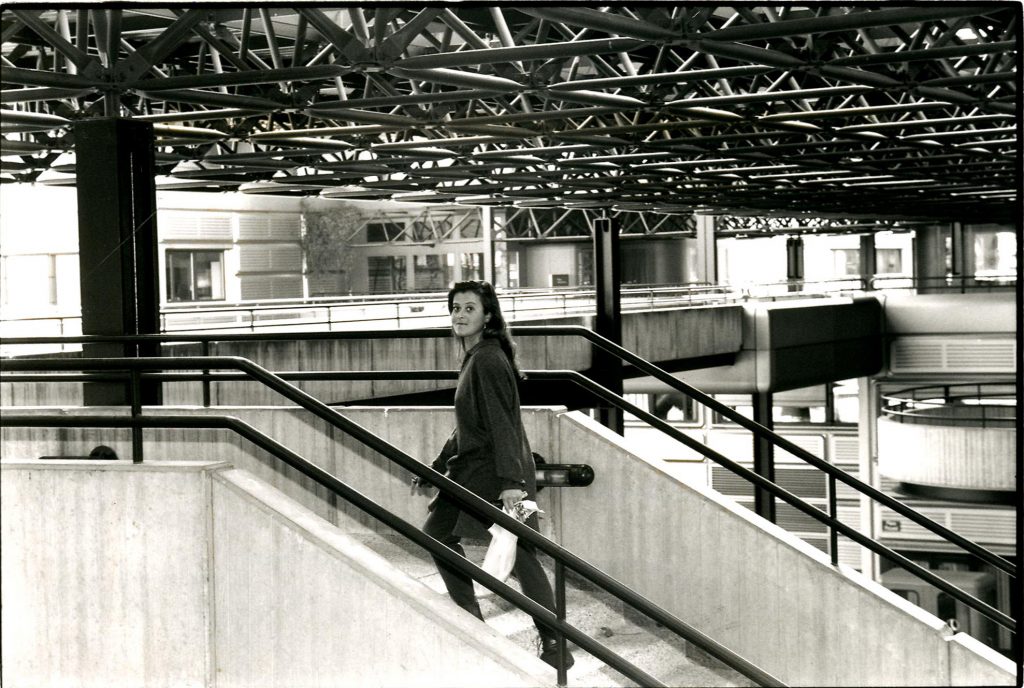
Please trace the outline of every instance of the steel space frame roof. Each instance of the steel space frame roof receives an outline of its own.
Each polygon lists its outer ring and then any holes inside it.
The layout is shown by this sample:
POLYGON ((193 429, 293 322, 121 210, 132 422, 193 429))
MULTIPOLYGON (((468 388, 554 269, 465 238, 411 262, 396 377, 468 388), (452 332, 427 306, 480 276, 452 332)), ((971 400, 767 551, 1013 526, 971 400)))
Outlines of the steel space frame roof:
POLYGON ((583 5, 287 6, 250 4, 5 5, 2 11, 2 182, 74 183, 74 123, 92 117, 121 116, 154 123, 157 137, 158 188, 291 194, 552 209, 594 209, 611 213, 712 214, 736 217, 814 218, 810 223, 889 228, 895 222, 1017 222, 1020 187, 1019 3, 943 3, 895 5, 642 4, 601 7, 583 5))

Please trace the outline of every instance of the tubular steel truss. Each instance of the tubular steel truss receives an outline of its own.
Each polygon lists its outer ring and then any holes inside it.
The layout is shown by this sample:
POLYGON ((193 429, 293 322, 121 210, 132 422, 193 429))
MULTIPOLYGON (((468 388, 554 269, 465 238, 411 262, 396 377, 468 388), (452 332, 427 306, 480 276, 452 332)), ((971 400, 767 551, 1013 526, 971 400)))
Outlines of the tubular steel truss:
MULTIPOLYGON (((141 3, 112 8, 10 5, 2 10, 2 180, 73 184, 75 123, 91 117, 120 116, 152 122, 157 132, 158 187, 504 206, 507 212, 593 209, 608 212, 938 221, 1015 222, 1019 189, 1016 56, 1020 29, 1019 4, 979 4, 719 6, 675 4, 602 7, 574 6, 327 7, 262 5, 166 7, 141 3)), ((643 226, 665 225, 650 215, 643 226)))

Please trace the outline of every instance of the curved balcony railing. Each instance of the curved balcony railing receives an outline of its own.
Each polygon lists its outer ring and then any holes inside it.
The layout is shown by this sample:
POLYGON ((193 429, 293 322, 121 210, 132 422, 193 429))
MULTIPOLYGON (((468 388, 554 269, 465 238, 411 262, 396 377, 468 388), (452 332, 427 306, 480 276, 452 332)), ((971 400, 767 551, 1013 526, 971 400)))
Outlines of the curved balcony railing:
POLYGON ((984 383, 920 386, 882 395, 882 414, 891 420, 902 423, 963 427, 1015 427, 1017 414, 1015 384, 1011 381, 984 382, 984 383))

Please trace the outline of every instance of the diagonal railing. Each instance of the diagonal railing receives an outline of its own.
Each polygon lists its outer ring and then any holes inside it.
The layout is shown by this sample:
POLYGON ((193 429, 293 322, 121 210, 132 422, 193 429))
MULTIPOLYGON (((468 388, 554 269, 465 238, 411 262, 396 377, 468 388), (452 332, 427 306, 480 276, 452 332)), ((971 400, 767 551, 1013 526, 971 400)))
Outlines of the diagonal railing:
MULTIPOLYGON (((761 475, 692 438, 663 420, 623 399, 576 371, 525 371, 529 378, 541 380, 560 380, 572 382, 603 401, 637 417, 660 431, 757 486, 762 487, 775 496, 836 532, 888 559, 1011 631, 1016 631, 1016 621, 1011 617, 888 547, 866 536, 838 519, 834 513, 827 513, 761 475)), ((281 379, 295 381, 326 380, 457 380, 457 371, 438 370, 392 371, 329 371, 276 373, 281 379)), ((142 374, 139 378, 156 382, 239 381, 247 379, 245 373, 165 373, 161 374, 142 374)), ((52 376, 4 374, 0 381, 20 382, 52 380, 81 382, 123 380, 123 375, 100 373, 52 376)))
MULTIPOLYGON (((837 482, 841 482, 863 495, 889 508, 945 540, 967 551, 994 568, 1016 577, 1017 569, 1013 563, 937 523, 903 503, 840 469, 642 358, 585 327, 575 326, 521 326, 515 328, 515 336, 578 336, 725 417, 825 473, 829 487, 829 510, 825 521, 819 508, 805 503, 765 478, 695 441, 643 410, 620 406, 625 402, 603 388, 613 399, 596 395, 644 420, 705 456, 785 501, 829 527, 831 562, 836 566, 838 559, 838 535, 842 534, 882 555, 1012 631, 1016 633, 1016 620, 972 596, 903 556, 843 524, 837 517, 837 482), (801 507, 782 496, 783 492, 802 503, 801 507)), ((264 341, 280 339, 282 335, 256 334, 252 335, 150 335, 114 337, 26 338, 4 341, 10 344, 31 344, 58 341, 122 341, 126 343, 159 342, 202 342, 206 351, 211 341, 264 341)), ((398 339, 451 337, 448 327, 415 330, 368 330, 353 332, 305 333, 301 339, 398 339)), ((404 380, 420 377, 424 371, 403 371, 404 380)), ((583 387, 594 382, 580 375, 583 387)), ((532 376, 539 379, 545 373, 536 371, 532 376)))
POLYGON ((83 422, 108 427, 130 427, 133 431, 133 446, 141 450, 141 429, 169 418, 190 423, 183 427, 201 427, 201 416, 150 417, 143 415, 139 395, 144 370, 234 369, 272 389, 412 473, 426 479, 463 508, 486 521, 495 522, 555 559, 556 613, 551 612, 482 571, 412 525, 387 511, 327 472, 236 419, 209 416, 205 422, 233 429, 303 473, 429 550, 541 622, 555 633, 559 641, 558 684, 565 685, 564 642, 567 638, 640 685, 657 686, 665 685, 565 621, 565 567, 570 569, 760 685, 780 687, 784 683, 572 553, 501 511, 465 488, 437 472, 309 394, 245 358, 221 357, 199 357, 96 359, 27 359, 4 362, 7 370, 71 370, 130 371, 120 377, 130 383, 131 417, 45 415, 4 413, 0 418, 1 426, 72 426, 83 422))

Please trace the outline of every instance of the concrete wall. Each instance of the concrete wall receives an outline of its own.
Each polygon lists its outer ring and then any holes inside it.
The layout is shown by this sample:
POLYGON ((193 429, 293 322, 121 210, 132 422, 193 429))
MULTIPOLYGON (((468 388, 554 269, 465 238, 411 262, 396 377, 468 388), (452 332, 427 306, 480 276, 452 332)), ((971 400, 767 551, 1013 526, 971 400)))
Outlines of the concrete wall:
MULTIPOLYGON (((228 415, 240 418, 412 523, 419 524, 426 518, 429 496, 411 494, 411 474, 301 408, 230 408, 184 410, 188 413, 207 415, 228 415)), ((248 471, 333 524, 350 533, 385 532, 387 528, 314 483, 310 479, 230 431, 207 430, 150 430, 144 431, 144 452, 147 459, 194 461, 221 460, 248 471)), ((419 407, 398 409, 353 407, 340 409, 344 416, 365 427, 425 464, 433 460, 455 425, 452 408, 419 407)), ((34 428, 0 428, 5 457, 29 459, 41 456, 83 456, 100 442, 113 447, 123 461, 131 460, 131 438, 128 430, 80 429, 41 430, 34 428)), ((551 439, 549 411, 529 408, 524 414, 524 424, 533 449, 553 461, 557 458, 551 439)), ((551 490, 543 490, 538 499, 542 509, 550 513, 551 490)), ((148 414, 178 414, 183 409, 165 408, 145 409, 148 414)), ((90 408, 89 414, 121 414, 119 409, 90 408)), ((541 519, 542 531, 549 533, 553 519, 541 519)))
POLYGON ((1011 427, 956 427, 956 408, 940 409, 926 411, 933 416, 949 410, 950 425, 907 423, 897 422, 884 417, 878 419, 879 473, 895 481, 943 487, 990 490, 1014 491, 1016 478, 1016 430, 1011 427), (908 461, 907 456, 915 456, 916 460, 908 461))
POLYGON ((833 569, 826 555, 711 490, 683 484, 668 465, 639 457, 624 440, 579 413, 559 414, 555 433, 560 450, 582 457, 595 468, 596 480, 587 490, 562 491, 560 508, 562 544, 703 632, 792 685, 1014 685, 1013 663, 978 643, 958 643, 963 634, 950 634, 943 622, 845 566, 833 569))
POLYGON ((208 601, 210 465, 147 466, 137 471, 130 464, 97 462, 9 464, 6 450, 0 485, 2 489, 2 676, 6 686, 207 686, 212 668, 207 654, 212 622, 208 601))
POLYGON ((320 519, 244 471, 202 462, 149 463, 137 466, 119 462, 3 462, 3 684, 22 687, 39 686, 534 686, 551 684, 551 669, 533 657, 320 519))

